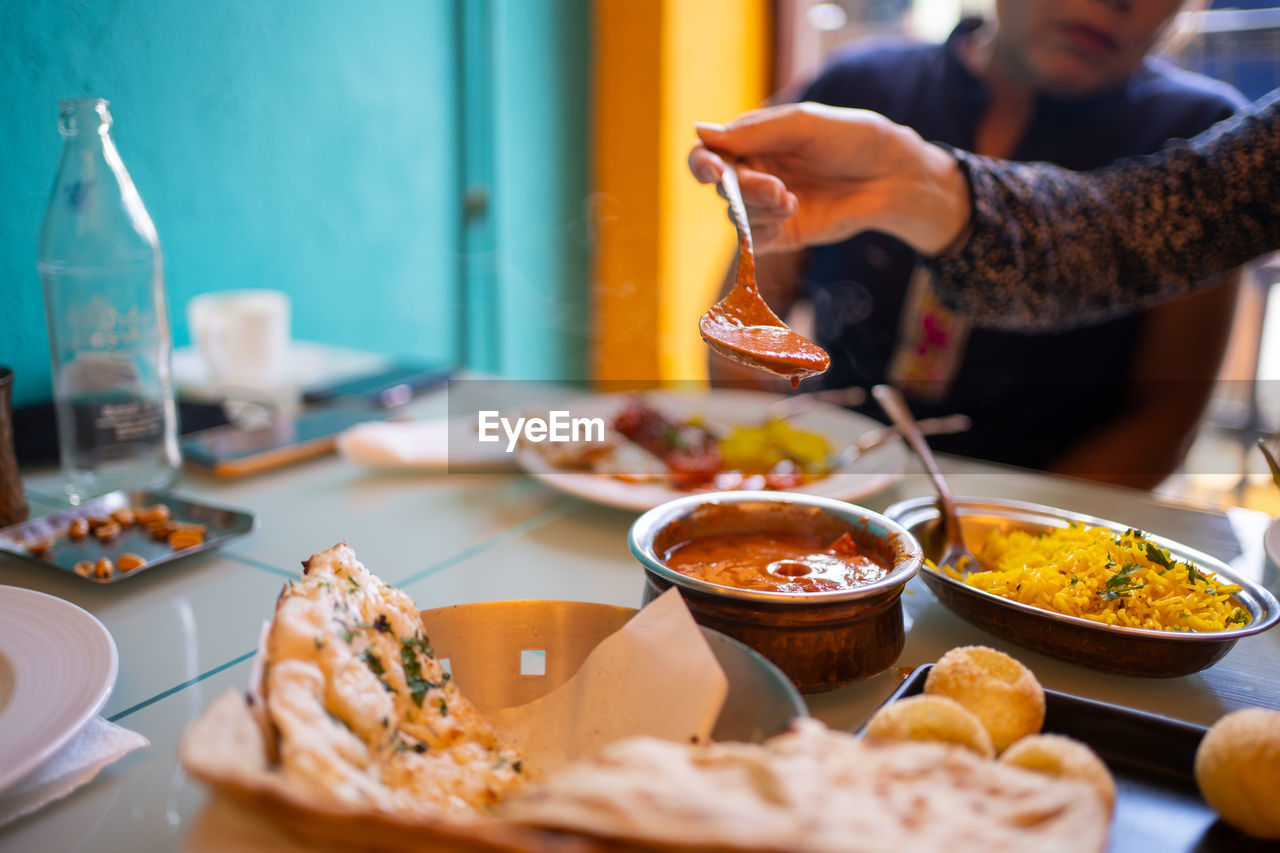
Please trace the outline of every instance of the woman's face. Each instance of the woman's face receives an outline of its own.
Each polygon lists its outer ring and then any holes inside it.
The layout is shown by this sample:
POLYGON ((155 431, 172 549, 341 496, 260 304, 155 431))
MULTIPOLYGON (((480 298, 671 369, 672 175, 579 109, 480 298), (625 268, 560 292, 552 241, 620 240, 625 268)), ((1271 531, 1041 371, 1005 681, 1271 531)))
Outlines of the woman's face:
POLYGON ((1060 96, 1084 96, 1118 83, 1134 70, 1162 34, 1186 0, 996 0, 996 14, 999 26, 998 49, 1030 75, 1036 87, 1060 96))

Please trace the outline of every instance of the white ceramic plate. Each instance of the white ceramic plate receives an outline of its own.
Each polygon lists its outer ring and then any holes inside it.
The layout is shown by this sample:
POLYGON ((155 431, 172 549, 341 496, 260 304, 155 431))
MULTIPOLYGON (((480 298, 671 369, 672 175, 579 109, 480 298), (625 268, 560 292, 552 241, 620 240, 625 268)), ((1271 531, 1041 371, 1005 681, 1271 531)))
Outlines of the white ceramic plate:
POLYGON ((1280 518, 1276 518, 1268 527, 1264 535, 1264 552, 1273 565, 1280 569, 1280 518))
MULTIPOLYGON (((560 491, 597 503, 641 512, 692 492, 673 488, 659 482, 627 482, 608 475, 553 468, 537 450, 527 446, 517 450, 517 463, 534 478, 560 491)), ((700 416, 725 426, 760 423, 767 415, 768 407, 785 397, 765 392, 714 389, 688 392, 670 391, 645 392, 643 399, 672 418, 700 416)), ((850 501, 878 492, 896 482, 906 470, 910 458, 905 445, 899 438, 872 449, 829 475, 793 489, 800 492, 850 501)), ((788 420, 796 427, 824 434, 837 452, 868 430, 884 426, 873 419, 833 405, 819 404, 788 420)), ((567 404, 572 417, 603 417, 608 424, 631 395, 609 394, 582 398, 567 404)))
POLYGON ((24 777, 76 736, 104 706, 116 681, 118 662, 116 646, 107 629, 88 612, 59 598, 19 587, 0 586, 0 792, 24 777))

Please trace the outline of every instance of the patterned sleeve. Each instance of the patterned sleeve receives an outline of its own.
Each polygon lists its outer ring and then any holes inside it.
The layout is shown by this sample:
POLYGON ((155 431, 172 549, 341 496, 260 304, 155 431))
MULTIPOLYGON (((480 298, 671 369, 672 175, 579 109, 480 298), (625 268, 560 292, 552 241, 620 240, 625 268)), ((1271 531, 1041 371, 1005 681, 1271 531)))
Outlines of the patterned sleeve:
POLYGON ((1279 89, 1254 106, 1218 124, 1188 142, 1180 140, 1147 157, 1129 159, 1095 171, 1078 173, 1045 163, 1015 164, 952 150, 969 179, 973 200, 971 229, 965 244, 930 261, 942 303, 982 325, 1018 329, 1057 328, 1105 319, 1195 289, 1196 285, 1280 246, 1280 93, 1279 89))

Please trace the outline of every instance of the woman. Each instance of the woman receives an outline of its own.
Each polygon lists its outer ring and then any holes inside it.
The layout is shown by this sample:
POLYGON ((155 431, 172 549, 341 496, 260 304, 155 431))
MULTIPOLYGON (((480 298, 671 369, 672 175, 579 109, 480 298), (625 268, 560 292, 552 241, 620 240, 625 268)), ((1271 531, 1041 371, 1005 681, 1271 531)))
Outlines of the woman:
MULTIPOLYGON (((863 234, 842 242, 760 258, 760 282, 771 305, 782 314, 800 298, 813 306, 815 339, 832 354, 832 368, 822 380, 831 388, 891 381, 909 393, 919 416, 964 410, 975 420, 972 432, 937 442, 941 450, 1148 487, 1161 479, 1179 460, 1206 400, 1228 332, 1234 301, 1234 279, 1210 293, 1129 316, 1049 334, 983 327, 945 309, 933 294, 926 267, 909 247, 883 234, 863 234), (1141 453, 1132 451, 1135 429, 1144 433, 1141 453), (1175 394, 1159 379, 1178 377, 1175 394), (1061 398, 1076 398, 1078 404, 1063 408, 1061 398)), ((1226 85, 1146 57, 1184 3, 1180 0, 997 0, 994 19, 963 21, 942 46, 903 42, 860 45, 834 62, 806 91, 805 99, 841 106, 874 109, 934 140, 987 154, 1090 168, 1129 154, 1150 153, 1171 137, 1190 137, 1232 113, 1244 100, 1226 85)), ((713 378, 735 379, 734 370, 713 362, 713 378)))

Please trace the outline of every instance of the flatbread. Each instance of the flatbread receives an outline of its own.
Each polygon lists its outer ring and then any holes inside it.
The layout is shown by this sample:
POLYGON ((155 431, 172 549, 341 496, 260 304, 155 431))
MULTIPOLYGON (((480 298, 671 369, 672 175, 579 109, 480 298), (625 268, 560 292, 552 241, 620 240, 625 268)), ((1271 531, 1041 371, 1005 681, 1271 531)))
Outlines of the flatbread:
POLYGON ((727 743, 695 748, 650 738, 633 738, 610 745, 591 760, 575 764, 504 802, 497 814, 511 822, 672 849, 723 849, 801 853, 940 851, 1071 853, 1104 849, 1110 815, 1091 786, 998 765, 955 746, 930 743, 867 744, 850 734, 832 731, 816 720, 798 720, 794 729, 761 745, 727 743))
POLYGON ((417 608, 406 594, 381 582, 357 560, 353 551, 343 543, 306 561, 304 575, 283 589, 266 639, 260 691, 268 738, 283 777, 318 800, 329 799, 398 815, 445 816, 461 821, 482 812, 527 778, 520 754, 501 747, 494 731, 460 692, 435 658, 421 625, 417 608))

